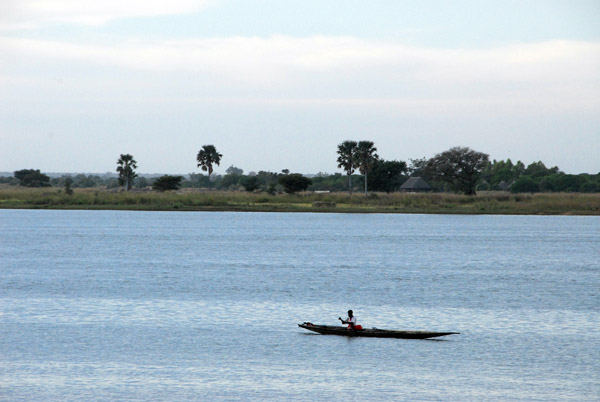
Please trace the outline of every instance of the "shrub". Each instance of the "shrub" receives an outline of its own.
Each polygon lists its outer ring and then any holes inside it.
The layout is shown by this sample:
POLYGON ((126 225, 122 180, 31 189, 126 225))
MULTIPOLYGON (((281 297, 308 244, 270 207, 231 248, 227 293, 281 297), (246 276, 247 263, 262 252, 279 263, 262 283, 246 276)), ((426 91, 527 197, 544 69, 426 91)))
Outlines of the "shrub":
POLYGON ((153 189, 159 191, 177 190, 180 186, 183 178, 182 176, 177 176, 163 175, 154 181, 152 185, 153 189))
POLYGON ((284 175, 279 178, 279 183, 284 187, 284 191, 289 194, 294 194, 294 193, 306 190, 310 185, 313 181, 311 179, 303 176, 300 174, 296 173, 294 174, 284 175))

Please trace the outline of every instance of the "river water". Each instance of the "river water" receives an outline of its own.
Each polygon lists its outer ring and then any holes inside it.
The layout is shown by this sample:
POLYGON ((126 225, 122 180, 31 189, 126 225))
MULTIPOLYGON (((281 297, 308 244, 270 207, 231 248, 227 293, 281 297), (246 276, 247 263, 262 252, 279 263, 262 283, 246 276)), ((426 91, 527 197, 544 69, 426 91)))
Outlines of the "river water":
POLYGON ((600 217, 327 214, 0 210, 0 401, 236 401, 257 400, 338 401, 596 401, 600 400, 600 217), (364 327, 461 332, 440 341, 350 338, 310 334, 295 325, 304 321, 335 325, 350 307, 364 327))

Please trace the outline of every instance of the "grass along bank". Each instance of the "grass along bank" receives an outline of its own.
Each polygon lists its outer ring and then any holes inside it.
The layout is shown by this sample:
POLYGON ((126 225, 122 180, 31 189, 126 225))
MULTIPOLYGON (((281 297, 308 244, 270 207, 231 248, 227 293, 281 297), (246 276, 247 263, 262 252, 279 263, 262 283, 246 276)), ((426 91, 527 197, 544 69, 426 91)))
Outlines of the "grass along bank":
POLYGON ((371 213, 436 213, 459 214, 534 214, 557 215, 600 215, 600 194, 562 193, 515 194, 501 192, 482 192, 475 196, 440 193, 419 194, 401 193, 374 193, 366 197, 362 194, 334 193, 319 194, 311 193, 270 195, 263 193, 256 194, 244 192, 200 190, 185 190, 174 192, 133 191, 129 192, 98 189, 76 189, 72 195, 65 194, 61 189, 41 188, 5 187, 0 189, 0 208, 9 209, 103 209, 130 210, 237 211, 312 212, 371 213))

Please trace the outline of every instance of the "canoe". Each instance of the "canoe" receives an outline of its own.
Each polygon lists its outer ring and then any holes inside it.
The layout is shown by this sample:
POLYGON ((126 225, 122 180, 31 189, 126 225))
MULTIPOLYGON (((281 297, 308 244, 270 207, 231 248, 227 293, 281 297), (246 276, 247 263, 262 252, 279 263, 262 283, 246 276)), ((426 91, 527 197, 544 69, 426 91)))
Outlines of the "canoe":
POLYGON ((297 325, 300 327, 315 332, 326 335, 337 335, 351 337, 364 337, 387 338, 412 339, 425 339, 450 335, 455 334, 460 334, 457 332, 442 332, 420 331, 387 330, 377 328, 356 330, 351 330, 346 327, 341 326, 316 325, 309 322, 305 322, 297 325))

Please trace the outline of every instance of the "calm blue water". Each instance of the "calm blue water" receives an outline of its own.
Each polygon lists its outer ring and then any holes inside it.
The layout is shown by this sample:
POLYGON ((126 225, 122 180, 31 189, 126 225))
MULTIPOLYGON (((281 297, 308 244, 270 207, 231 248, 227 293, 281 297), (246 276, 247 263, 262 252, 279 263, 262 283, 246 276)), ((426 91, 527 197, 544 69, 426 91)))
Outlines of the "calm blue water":
POLYGON ((386 215, 0 210, 0 401, 239 401, 252 400, 481 401, 600 401, 600 217, 386 215), (295 324, 305 321, 332 325, 351 307, 363 326, 396 329, 460 331, 442 341, 346 338, 305 333, 295 324))

